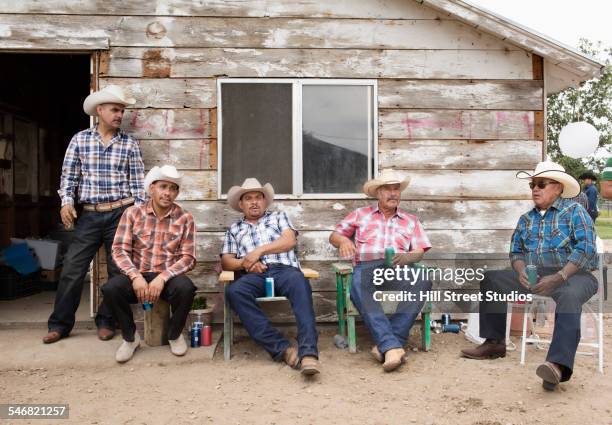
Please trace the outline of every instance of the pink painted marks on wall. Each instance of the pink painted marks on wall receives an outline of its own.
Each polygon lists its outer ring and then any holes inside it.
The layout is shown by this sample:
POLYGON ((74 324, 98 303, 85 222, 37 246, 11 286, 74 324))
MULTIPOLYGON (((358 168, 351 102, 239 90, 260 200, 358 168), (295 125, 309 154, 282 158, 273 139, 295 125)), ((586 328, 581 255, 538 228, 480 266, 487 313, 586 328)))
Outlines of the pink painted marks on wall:
POLYGON ((424 115, 429 113, 416 112, 418 113, 406 113, 405 117, 402 121, 405 127, 408 139, 413 139, 413 133, 423 129, 430 130, 449 128, 460 130, 464 129, 463 118, 463 111, 459 111, 455 113, 454 118, 448 119, 440 118, 436 118, 434 113, 421 117, 415 117, 417 114, 424 115))
POLYGON ((535 135, 535 127, 534 114, 532 113, 525 112, 522 117, 522 120, 524 124, 528 131, 529 137, 534 139, 535 135))

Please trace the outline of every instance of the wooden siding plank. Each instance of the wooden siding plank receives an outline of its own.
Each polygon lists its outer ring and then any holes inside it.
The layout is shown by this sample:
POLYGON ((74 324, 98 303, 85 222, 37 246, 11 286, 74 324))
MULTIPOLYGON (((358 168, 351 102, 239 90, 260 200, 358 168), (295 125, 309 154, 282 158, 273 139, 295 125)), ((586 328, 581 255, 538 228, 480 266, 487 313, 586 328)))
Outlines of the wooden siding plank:
POLYGON ((109 53, 103 54, 101 60, 101 77, 141 77, 208 78, 217 76, 240 77, 368 78, 470 79, 531 79, 532 73, 531 55, 518 51, 462 50, 371 50, 337 49, 181 49, 112 48, 109 53))
MULTIPOLYGON (((506 230, 514 228, 520 215, 533 206, 531 200, 495 200, 489 201, 467 200, 465 201, 403 201, 400 207, 417 216, 427 230, 446 230, 451 224, 454 229, 493 230, 506 230)), ((375 204, 377 200, 371 199, 363 200, 314 200, 304 201, 276 200, 271 210, 285 211, 292 222, 300 232, 314 230, 332 230, 350 212, 358 208, 375 204)), ((229 208, 225 201, 182 201, 181 205, 193 214, 199 232, 224 232, 233 221, 240 219, 241 214, 229 208)))
POLYGON ((171 140, 150 140, 144 139, 140 141, 140 147, 147 170, 157 165, 158 166, 168 164, 184 170, 213 170, 217 169, 217 143, 216 139, 193 139, 171 140))
POLYGON ((216 137, 216 130, 214 130, 211 121, 211 109, 127 109, 123 119, 124 129, 138 139, 207 139, 216 137))
POLYGON ((118 2, 109 2, 94 0, 69 1, 63 0, 19 0, 0 0, 0 9, 6 13, 43 14, 111 15, 126 16, 130 15, 175 16, 206 16, 267 17, 300 17, 390 19, 439 19, 441 14, 416 2, 407 2, 403 0, 384 0, 370 1, 336 0, 332 2, 323 2, 316 0, 289 1, 283 0, 210 0, 195 2, 191 0, 134 0, 118 2))
MULTIPOLYGON (((513 230, 467 230, 447 229, 445 230, 428 230, 427 233, 432 244, 431 255, 466 253, 508 253, 510 240, 513 230)), ((327 242, 331 231, 306 231, 299 233, 297 249, 299 261, 339 261, 337 250, 327 242)), ((196 238, 197 252, 196 256, 198 261, 211 262, 217 261, 222 248, 224 232, 198 232, 196 238)))
POLYGON ((541 81, 526 80, 508 81, 438 81, 406 80, 380 80, 378 84, 379 95, 378 99, 379 108, 468 109, 543 110, 543 85, 541 81))
POLYGON ((216 171, 210 171, 204 170, 200 171, 186 170, 182 170, 183 179, 179 194, 177 198, 178 201, 185 200, 197 200, 216 199, 217 195, 217 190, 216 171))
POLYGON ((379 137, 385 139, 479 139, 483 140, 498 139, 531 140, 535 138, 534 111, 482 111, 478 110, 466 111, 455 111, 449 110, 427 111, 393 110, 387 109, 379 111, 379 137))
POLYGON ((63 39, 68 41, 72 38, 108 38, 111 46, 149 47, 246 48, 316 48, 339 49, 353 48, 364 49, 451 49, 518 50, 498 38, 481 32, 456 20, 440 20, 436 19, 416 20, 345 19, 245 18, 138 16, 37 15, 4 14, 0 16, 0 23, 11 30, 4 33, 3 42, 18 44, 35 36, 39 41, 63 39))
POLYGON ((436 169, 455 169, 459 170, 476 169, 500 170, 533 169, 537 163, 541 160, 542 142, 538 140, 515 140, 511 141, 499 140, 433 140, 379 139, 378 148, 378 159, 379 167, 411 170, 436 169))
POLYGON ((129 78, 100 78, 100 87, 102 88, 110 84, 118 85, 127 89, 131 92, 136 101, 137 108, 157 108, 161 109, 184 108, 212 108, 216 107, 216 79, 180 79, 158 78, 141 78, 137 79, 129 78))

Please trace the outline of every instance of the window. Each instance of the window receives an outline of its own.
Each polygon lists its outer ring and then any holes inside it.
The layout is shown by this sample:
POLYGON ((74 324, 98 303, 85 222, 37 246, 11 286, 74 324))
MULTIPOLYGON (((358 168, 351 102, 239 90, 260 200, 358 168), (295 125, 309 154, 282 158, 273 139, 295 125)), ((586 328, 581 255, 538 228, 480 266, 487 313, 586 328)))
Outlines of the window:
POLYGON ((218 84, 219 100, 219 191, 224 197, 230 187, 241 184, 246 177, 256 177, 262 184, 270 182, 279 198, 328 198, 360 195, 362 184, 372 176, 376 147, 376 105, 375 100, 376 82, 360 80, 319 80, 221 79, 218 84))

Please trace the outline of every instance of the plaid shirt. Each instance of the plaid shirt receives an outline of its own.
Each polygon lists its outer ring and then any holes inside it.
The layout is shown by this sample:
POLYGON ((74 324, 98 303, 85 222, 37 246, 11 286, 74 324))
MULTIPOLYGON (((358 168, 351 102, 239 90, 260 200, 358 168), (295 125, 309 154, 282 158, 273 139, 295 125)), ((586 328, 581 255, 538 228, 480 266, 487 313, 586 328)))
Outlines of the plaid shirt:
POLYGON ((132 280, 143 272, 157 272, 166 281, 174 277, 185 273, 193 269, 196 263, 195 238, 195 226, 192 214, 184 210, 175 203, 171 209, 163 218, 156 217, 151 200, 145 204, 128 208, 122 215, 113 241, 112 256, 119 269, 132 280))
POLYGON ((348 238, 354 239, 356 247, 356 252, 353 260, 355 264, 365 261, 369 261, 384 258, 385 248, 393 247, 396 253, 405 253, 420 248, 426 251, 432 247, 422 226, 417 217, 401 209, 397 209, 395 215, 387 220, 377 205, 359 208, 349 214, 335 227, 335 231, 348 238))
POLYGON ((522 260, 529 264, 547 267, 563 267, 567 262, 571 262, 581 269, 592 270, 597 267, 596 244, 596 237, 592 220, 584 208, 572 200, 558 198, 546 212, 543 217, 536 207, 521 216, 511 239, 510 256, 511 261, 522 260))
POLYGON ((77 187, 79 202, 85 204, 94 204, 111 202, 130 197, 136 197, 136 204, 144 203, 145 198, 144 183, 144 166, 138 142, 120 129, 107 146, 104 145, 96 126, 78 133, 73 137, 66 151, 62 169, 62 174, 58 193, 61 199, 62 206, 74 203, 77 187))
MULTIPOLYGON (((249 223, 244 218, 232 224, 226 232, 223 247, 222 254, 236 254, 236 258, 242 258, 252 251, 256 248, 273 242, 279 238, 284 230, 290 229, 297 233, 285 212, 276 212, 266 211, 256 224, 249 223)), ((300 268, 300 264, 293 249, 289 251, 281 253, 264 255, 260 260, 267 265, 278 263, 300 268)))

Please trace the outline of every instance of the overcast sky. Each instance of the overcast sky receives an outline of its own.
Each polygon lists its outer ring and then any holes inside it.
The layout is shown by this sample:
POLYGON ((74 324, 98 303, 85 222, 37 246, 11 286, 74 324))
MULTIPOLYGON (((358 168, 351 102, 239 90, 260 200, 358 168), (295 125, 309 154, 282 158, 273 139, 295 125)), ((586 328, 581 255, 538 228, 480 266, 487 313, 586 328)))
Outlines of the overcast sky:
POLYGON ((503 16, 572 47, 578 47, 578 40, 582 37, 595 41, 602 41, 605 46, 612 46, 612 0, 473 0, 468 1, 503 16))

